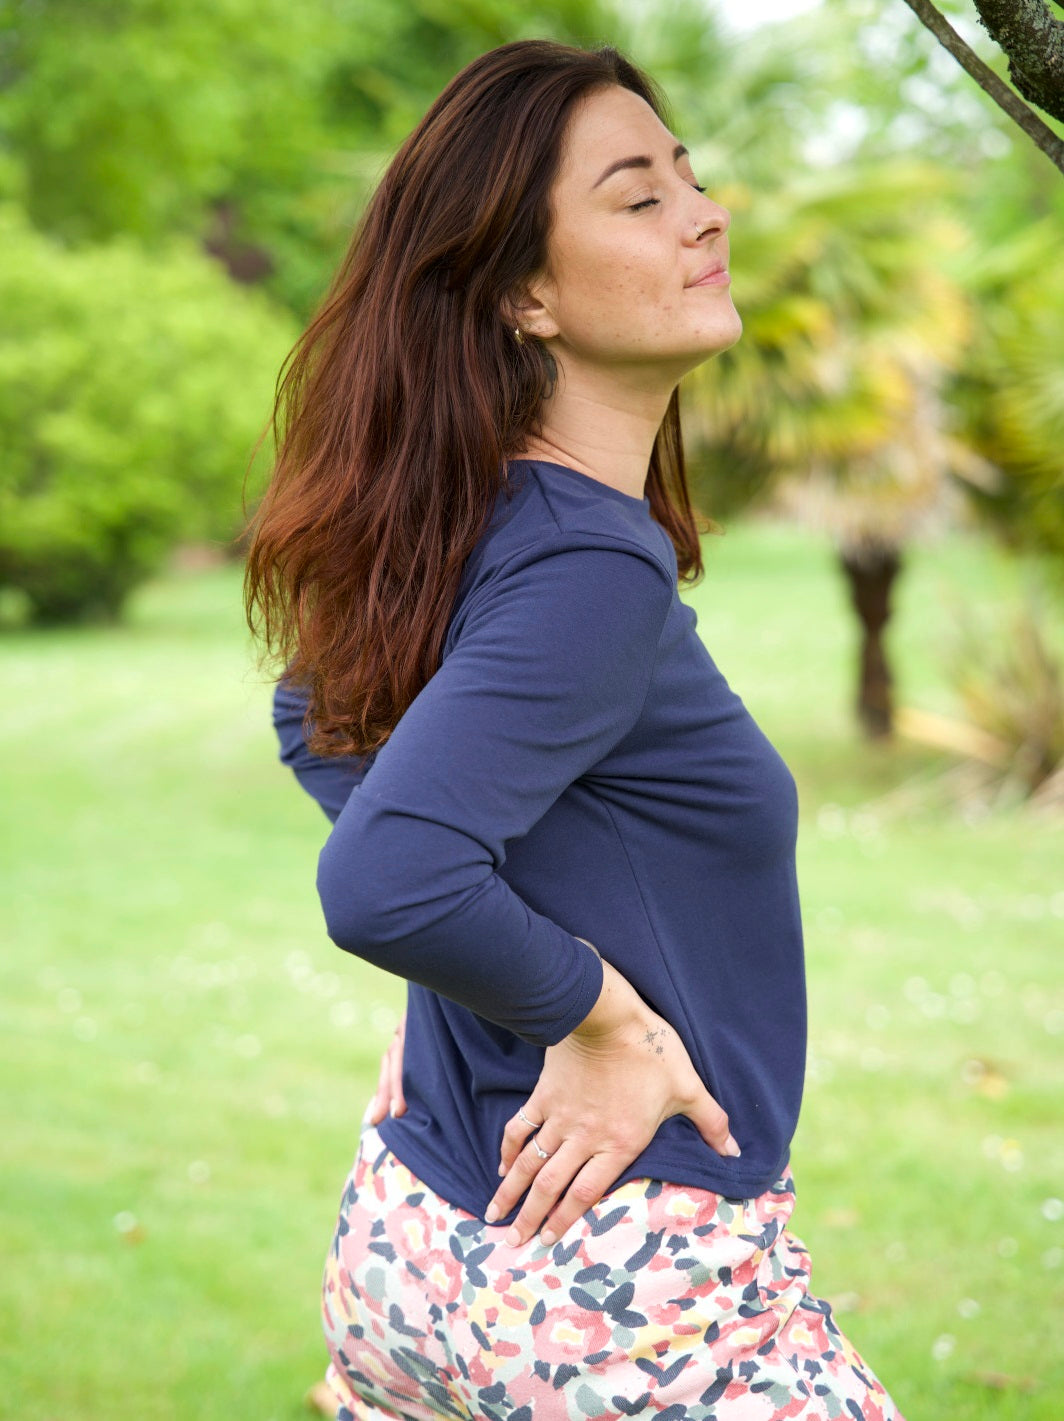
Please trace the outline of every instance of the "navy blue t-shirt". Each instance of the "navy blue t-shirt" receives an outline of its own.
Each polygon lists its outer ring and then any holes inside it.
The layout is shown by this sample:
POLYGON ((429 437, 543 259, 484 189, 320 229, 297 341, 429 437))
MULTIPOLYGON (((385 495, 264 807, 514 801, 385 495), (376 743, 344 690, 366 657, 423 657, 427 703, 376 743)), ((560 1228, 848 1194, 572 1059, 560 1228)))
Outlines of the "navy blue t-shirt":
POLYGON ((302 737, 303 697, 281 681, 274 712, 284 760, 335 822, 319 861, 318 886, 330 937, 341 947, 409 980, 403 1087, 408 1111, 378 1127, 396 1156, 443 1198, 480 1217, 495 1191, 502 1128, 536 1086, 544 1051, 578 1026, 597 1000, 603 970, 586 937, 679 1033, 705 1086, 726 1111, 742 1156, 718 1156, 685 1117, 671 1117, 616 1183, 645 1176, 748 1198, 771 1187, 787 1163, 802 1093, 807 1038, 803 943, 795 863, 798 804, 793 775, 716 666, 678 592, 675 548, 642 500, 554 462, 514 460, 490 521, 464 568, 439 667, 408 708, 385 745, 364 760, 315 757, 302 737))

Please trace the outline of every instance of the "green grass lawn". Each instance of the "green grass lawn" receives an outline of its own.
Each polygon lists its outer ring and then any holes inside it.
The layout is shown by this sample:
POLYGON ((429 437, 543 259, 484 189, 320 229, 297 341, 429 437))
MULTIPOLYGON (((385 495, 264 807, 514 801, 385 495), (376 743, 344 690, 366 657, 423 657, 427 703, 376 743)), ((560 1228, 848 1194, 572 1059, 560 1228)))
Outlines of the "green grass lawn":
MULTIPOLYGON (((73 633, 12 633, 1 639, 5 891, 0 1088, 8 1107, 0 1198, 1 1417, 44 1421, 280 1421, 306 1416, 303 1395, 325 1365, 317 1308, 321 1267, 364 1105, 401 1000, 401 984, 337 951, 325 937, 312 879, 327 821, 276 761, 267 684, 252 667, 240 612, 237 570, 160 579, 137 596, 127 627, 73 633)), ((1064 1131, 1064 830, 1016 810, 972 823, 941 809, 885 819, 865 807, 897 783, 949 764, 948 757, 915 746, 869 747, 854 731, 849 708, 855 633, 829 549, 806 533, 762 523, 707 540, 709 575, 689 596, 711 654, 794 770, 803 804, 798 856, 809 965, 811 1040, 806 1102, 792 1157, 800 1196, 792 1227, 812 1248, 815 1284, 911 1421, 1057 1421, 1064 1393, 1064 1131)), ((952 706, 942 667, 950 597, 988 604, 1016 582, 1014 567, 971 536, 911 555, 890 640, 901 702, 944 711, 952 706)))

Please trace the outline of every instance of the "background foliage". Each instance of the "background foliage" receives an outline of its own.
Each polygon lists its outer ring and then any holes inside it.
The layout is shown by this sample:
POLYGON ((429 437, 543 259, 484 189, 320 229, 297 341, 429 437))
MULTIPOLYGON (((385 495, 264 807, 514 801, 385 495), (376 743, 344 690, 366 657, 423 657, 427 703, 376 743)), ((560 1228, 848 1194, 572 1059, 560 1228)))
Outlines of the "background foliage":
MULTIPOLYGON (((247 454, 268 407, 267 381, 320 298, 387 155, 454 71, 483 48, 529 34, 625 46, 663 83, 703 180, 735 209, 736 295, 750 321, 746 342, 694 382, 691 406, 707 501, 728 512, 769 488, 794 462, 855 481, 870 437, 924 390, 935 398, 930 420, 954 441, 910 438, 905 451, 925 485, 964 475, 963 445, 1001 470, 994 497, 983 479, 982 514, 1016 543, 1064 549, 1060 463, 1059 310, 1063 277, 1048 255, 1064 214, 1063 186, 905 10, 858 0, 828 0, 805 16, 740 40, 707 0, 660 6, 601 0, 515 7, 506 0, 315 0, 294 8, 277 0, 191 0, 177 8, 154 0, 8 0, 0 12, 0 196, 14 254, 7 275, 7 411, 18 452, 2 476, 10 499, 33 489, 33 508, 9 522, 0 580, 26 594, 31 615, 50 620, 119 611, 124 595, 178 540, 231 538, 247 454), (97 391, 64 396, 78 369, 98 369, 97 391), (123 367, 130 427, 116 429, 123 367), (33 274, 64 296, 33 296, 33 274), (1030 245, 1033 220, 1043 221, 1042 247, 1030 245), (27 342, 26 312, 34 306, 37 329, 27 342), (945 226, 957 261, 943 261, 945 226)), ((910 491, 901 481, 896 501, 905 523, 910 491)))
POLYGON ((125 235, 70 250, 29 226, 13 203, 0 209, 0 240, 6 255, 0 270, 0 422, 0 582, 22 591, 39 623, 115 615, 129 590, 157 567, 176 541, 232 538, 240 529, 239 480, 273 389, 276 351, 296 338, 292 317, 255 291, 237 286, 187 238, 175 238, 150 253, 125 235))

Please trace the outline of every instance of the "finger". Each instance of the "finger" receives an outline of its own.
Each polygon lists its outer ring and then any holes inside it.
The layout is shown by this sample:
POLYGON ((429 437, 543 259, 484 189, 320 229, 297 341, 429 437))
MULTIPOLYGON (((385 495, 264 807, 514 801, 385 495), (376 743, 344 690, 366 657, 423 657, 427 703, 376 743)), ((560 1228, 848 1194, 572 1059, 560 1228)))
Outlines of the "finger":
POLYGON ((379 1068, 378 1081, 372 1100, 368 1115, 369 1122, 374 1125, 378 1124, 388 1112, 390 1096, 389 1053, 387 1049, 382 1056, 379 1068))
POLYGON ((538 1184, 538 1191, 534 1197, 530 1195, 523 1206, 522 1240, 536 1230, 582 1162, 577 1147, 561 1148, 544 1159, 538 1153, 534 1143, 530 1141, 527 1147, 519 1152, 485 1212, 485 1218, 490 1223, 512 1211, 526 1191, 538 1184), (527 1223, 538 1206, 539 1212, 534 1224, 527 1223), (543 1170, 550 1166, 546 1179, 541 1181, 543 1170))
MULTIPOLYGON (((505 1242, 512 1246, 518 1246, 530 1240, 550 1214, 586 1159, 582 1146, 574 1142, 561 1147, 549 1159, 541 1160, 537 1157, 531 1163, 532 1175, 531 1182, 518 1214, 506 1235, 505 1242)), ((523 1152, 511 1173, 515 1174, 523 1165, 526 1155, 532 1152, 530 1148, 523 1152)))
POLYGON ((399 1019, 390 1049, 390 1099, 389 1106, 392 1116, 405 1114, 406 1104, 402 1084, 402 1078, 405 1047, 405 1035, 407 1014, 404 1009, 399 1019))
POLYGON ((402 1085, 403 1065, 403 1052, 401 1039, 397 1037, 390 1052, 389 1079, 389 1105, 390 1113, 394 1116, 400 1116, 406 1112, 406 1103, 402 1085))
POLYGON ((506 1173, 512 1166, 519 1153, 525 1146, 530 1135, 541 1127, 536 1122, 541 1120, 541 1115, 530 1100, 508 1121, 503 1134, 500 1153, 500 1173, 506 1173))
POLYGON ((553 1210, 540 1229, 540 1240, 547 1245, 551 1245, 563 1236, 572 1225, 590 1209, 600 1202, 606 1193, 614 1184, 630 1161, 627 1156, 603 1153, 592 1156, 573 1178, 557 1206, 553 1210))
POLYGON ((695 1125, 704 1140, 722 1156, 737 1157, 742 1153, 730 1131, 729 1118, 726 1113, 707 1091, 703 1089, 696 1103, 683 1112, 695 1125))

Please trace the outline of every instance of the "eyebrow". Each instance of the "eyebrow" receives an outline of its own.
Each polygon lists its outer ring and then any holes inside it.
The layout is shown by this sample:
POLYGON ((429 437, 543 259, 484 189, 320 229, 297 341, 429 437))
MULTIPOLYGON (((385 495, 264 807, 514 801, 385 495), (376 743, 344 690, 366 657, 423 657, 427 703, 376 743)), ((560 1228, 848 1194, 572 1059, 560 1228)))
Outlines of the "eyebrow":
MULTIPOLYGON (((634 169, 653 168, 654 160, 649 155, 636 155, 631 157, 620 159, 608 166, 593 185, 592 191, 617 172, 627 169, 634 169)), ((684 144, 678 144, 674 150, 673 157, 674 162, 689 152, 684 144)))

